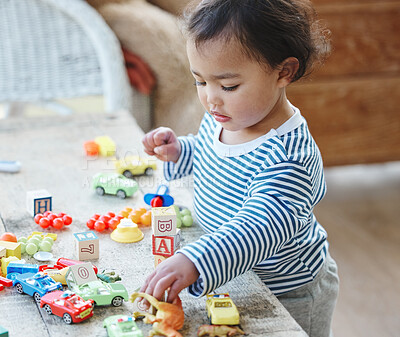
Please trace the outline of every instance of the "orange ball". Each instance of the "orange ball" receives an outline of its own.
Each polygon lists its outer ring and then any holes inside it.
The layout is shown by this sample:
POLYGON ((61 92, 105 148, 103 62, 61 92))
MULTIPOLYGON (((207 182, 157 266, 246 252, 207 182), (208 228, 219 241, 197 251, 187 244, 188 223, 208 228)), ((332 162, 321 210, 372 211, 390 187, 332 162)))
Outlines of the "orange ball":
POLYGON ((141 207, 134 210, 141 215, 145 214, 147 211, 147 209, 143 207, 141 207))
POLYGON ((17 238, 13 233, 9 232, 7 232, 3 233, 0 237, 1 242, 2 241, 17 242, 17 238))
POLYGON ((151 211, 149 210, 150 211, 146 211, 146 213, 142 214, 140 218, 141 220, 141 224, 145 226, 150 226, 152 221, 151 216, 151 211))
POLYGON ((141 214, 139 213, 135 210, 131 212, 130 211, 128 218, 132 220, 134 223, 139 224, 140 222, 140 220, 141 214))

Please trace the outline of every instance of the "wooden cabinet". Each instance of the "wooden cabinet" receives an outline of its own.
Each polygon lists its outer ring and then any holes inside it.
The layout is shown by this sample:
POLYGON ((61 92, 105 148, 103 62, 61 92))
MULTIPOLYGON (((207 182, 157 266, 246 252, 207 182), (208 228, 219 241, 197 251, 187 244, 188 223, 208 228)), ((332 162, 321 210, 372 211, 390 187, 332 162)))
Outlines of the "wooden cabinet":
POLYGON ((332 32, 332 54, 323 66, 307 78, 291 85, 288 89, 288 98, 295 105, 299 107, 307 120, 311 131, 320 148, 326 166, 366 163, 373 163, 400 160, 400 71, 400 1, 346 0, 313 0, 314 5, 320 17, 332 32))

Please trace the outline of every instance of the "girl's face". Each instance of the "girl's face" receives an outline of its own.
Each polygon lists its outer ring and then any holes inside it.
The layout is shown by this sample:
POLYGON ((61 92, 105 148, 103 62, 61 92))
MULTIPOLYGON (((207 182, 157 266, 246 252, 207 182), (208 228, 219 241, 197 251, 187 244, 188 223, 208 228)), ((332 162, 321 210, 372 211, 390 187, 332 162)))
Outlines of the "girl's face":
POLYGON ((280 79, 280 70, 269 69, 244 54, 238 42, 234 40, 227 42, 221 39, 214 39, 206 42, 197 48, 192 40, 187 41, 187 51, 192 73, 195 79, 199 98, 204 108, 223 126, 222 142, 224 136, 230 135, 234 142, 248 141, 256 138, 279 126, 290 117, 291 111, 288 105, 285 94, 285 86, 280 79))

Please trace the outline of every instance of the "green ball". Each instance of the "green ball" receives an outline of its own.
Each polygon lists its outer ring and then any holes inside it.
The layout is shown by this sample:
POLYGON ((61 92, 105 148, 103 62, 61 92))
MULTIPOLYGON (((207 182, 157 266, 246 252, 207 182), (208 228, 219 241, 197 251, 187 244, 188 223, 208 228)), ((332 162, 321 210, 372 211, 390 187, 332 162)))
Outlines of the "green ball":
POLYGON ((54 243, 54 240, 50 237, 45 237, 44 239, 43 237, 42 243, 44 242, 48 242, 52 247, 54 243))
POLYGON ((27 242, 28 244, 31 243, 35 244, 38 248, 39 246, 39 245, 41 241, 41 240, 38 239, 34 237, 30 238, 27 242))
POLYGON ((43 237, 41 235, 37 234, 36 234, 31 237, 34 238, 35 238, 39 240, 40 241, 42 241, 43 237))
POLYGON ((25 248, 27 254, 32 255, 33 255, 38 251, 38 247, 33 243, 28 243, 25 248))
POLYGON ((191 215, 185 215, 184 217, 183 215, 182 222, 183 226, 188 227, 192 226, 193 224, 193 219, 191 215))
POLYGON ((47 240, 43 240, 40 244, 40 251, 49 252, 50 252, 52 248, 52 244, 48 241, 47 240))
POLYGON ((180 218, 181 214, 180 216, 180 211, 179 206, 176 205, 172 206, 174 207, 176 215, 177 215, 177 218, 180 218))
POLYGON ((186 215, 191 215, 191 211, 188 209, 182 209, 184 210, 180 211, 180 214, 182 217, 186 215))
POLYGON ((20 237, 20 239, 19 237, 17 241, 23 243, 25 243, 29 240, 25 237, 20 237))
POLYGON ((176 224, 177 228, 181 228, 182 224, 182 221, 180 217, 177 217, 176 224))
POLYGON ((21 242, 20 246, 21 248, 21 254, 25 253, 26 251, 26 243, 25 242, 21 242))

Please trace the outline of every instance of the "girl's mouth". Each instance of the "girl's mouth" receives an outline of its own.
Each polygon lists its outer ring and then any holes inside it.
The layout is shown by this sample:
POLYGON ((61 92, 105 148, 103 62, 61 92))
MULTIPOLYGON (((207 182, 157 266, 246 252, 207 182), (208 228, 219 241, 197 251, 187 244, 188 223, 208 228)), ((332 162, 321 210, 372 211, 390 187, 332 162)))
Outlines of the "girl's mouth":
POLYGON ((222 123, 228 122, 231 118, 227 116, 223 115, 213 111, 211 111, 211 113, 217 122, 222 123))

